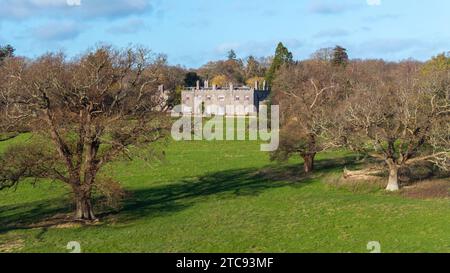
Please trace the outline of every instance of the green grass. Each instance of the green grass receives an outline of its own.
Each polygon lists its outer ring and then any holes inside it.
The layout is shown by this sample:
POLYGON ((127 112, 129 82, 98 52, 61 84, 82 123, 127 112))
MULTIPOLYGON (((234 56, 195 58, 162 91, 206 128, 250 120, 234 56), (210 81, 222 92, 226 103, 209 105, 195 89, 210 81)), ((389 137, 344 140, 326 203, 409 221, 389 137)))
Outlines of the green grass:
MULTIPOLYGON (((383 192, 355 193, 329 186, 324 181, 326 177, 338 173, 351 155, 343 152, 319 155, 318 170, 314 176, 307 178, 303 177, 299 160, 295 159, 285 164, 270 163, 267 154, 260 152, 258 143, 254 142, 173 142, 168 146, 165 160, 149 166, 140 161, 116 163, 107 170, 132 194, 120 212, 105 214, 100 224, 95 226, 68 228, 45 227, 29 229, 28 224, 38 222, 46 217, 71 210, 67 188, 58 183, 20 184, 17 189, 11 189, 0 192, 0 246, 19 244, 13 251, 24 252, 68 252, 65 247, 69 241, 80 241, 83 252, 368 252, 366 246, 369 241, 380 241, 383 252, 450 252, 450 200, 414 200, 383 192)), ((11 141, 25 141, 30 135, 24 135, 11 141)), ((4 148, 4 142, 0 148, 0 153, 4 148)))

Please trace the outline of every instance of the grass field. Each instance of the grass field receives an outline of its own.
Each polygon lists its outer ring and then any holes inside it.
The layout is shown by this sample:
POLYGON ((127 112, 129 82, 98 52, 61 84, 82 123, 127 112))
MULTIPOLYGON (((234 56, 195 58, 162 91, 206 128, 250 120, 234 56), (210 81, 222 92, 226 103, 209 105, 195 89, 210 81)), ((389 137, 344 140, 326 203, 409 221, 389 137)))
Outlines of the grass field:
MULTIPOLYGON (((450 200, 416 200, 374 190, 356 193, 336 188, 325 183, 327 177, 339 174, 352 155, 342 152, 319 155, 318 172, 310 177, 303 177, 299 160, 294 159, 290 162, 282 165, 270 162, 267 154, 260 152, 258 143, 254 142, 173 142, 168 145, 165 160, 149 166, 140 161, 118 163, 108 169, 132 195, 124 204, 121 212, 104 212, 100 224, 89 226, 47 226, 38 224, 50 216, 71 211, 68 191, 59 183, 22 184, 16 189, 11 189, 0 192, 0 251, 29 252, 68 252, 66 246, 69 241, 79 241, 83 252, 368 252, 366 246, 369 241, 380 241, 383 252, 450 252, 450 200)), ((11 141, 25 141, 28 136, 23 135, 11 141)))

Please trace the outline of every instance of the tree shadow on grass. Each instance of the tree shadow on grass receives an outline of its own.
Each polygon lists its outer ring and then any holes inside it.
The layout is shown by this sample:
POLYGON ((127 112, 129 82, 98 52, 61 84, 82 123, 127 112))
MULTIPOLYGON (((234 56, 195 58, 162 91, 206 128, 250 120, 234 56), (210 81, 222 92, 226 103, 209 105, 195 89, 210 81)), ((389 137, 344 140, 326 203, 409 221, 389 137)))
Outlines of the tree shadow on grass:
POLYGON ((204 201, 213 196, 218 199, 223 199, 234 198, 240 196, 255 196, 268 189, 286 186, 290 184, 288 181, 273 181, 267 178, 256 169, 242 169, 238 170, 230 170, 209 174, 205 176, 196 178, 186 178, 179 182, 172 184, 134 191, 130 200, 126 202, 123 208, 119 213, 120 222, 125 222, 144 217, 152 217, 161 216, 188 208, 196 203, 204 201))
POLYGON ((3 206, 0 206, 0 234, 13 230, 22 229, 28 229, 38 227, 47 227, 44 224, 40 225, 38 223, 45 219, 62 217, 71 211, 70 205, 70 201, 66 198, 55 198, 47 200, 23 203, 3 206))
MULTIPOLYGON (((161 216, 183 210, 195 204, 213 196, 217 199, 221 199, 234 198, 242 196, 256 196, 267 190, 283 187, 301 187, 310 183, 319 177, 330 172, 334 172, 355 159, 354 157, 344 157, 346 158, 318 160, 316 165, 317 169, 316 173, 306 176, 303 170, 303 165, 297 164, 274 164, 259 168, 240 169, 223 171, 209 174, 196 178, 185 178, 179 182, 146 189, 133 191, 132 196, 124 205, 123 209, 117 214, 119 222, 126 222, 145 217, 152 217, 161 216)), ((111 215, 104 214, 106 217, 111 215)))
MULTIPOLYGON (((305 175, 301 164, 273 164, 260 168, 254 168, 230 170, 213 173, 198 177, 184 178, 178 182, 145 189, 131 191, 131 197, 125 200, 123 208, 118 212, 108 211, 99 212, 98 216, 102 218, 106 224, 111 221, 125 223, 144 217, 154 217, 163 216, 180 211, 212 197, 219 199, 235 198, 241 196, 256 196, 267 190, 283 187, 301 187, 315 180, 320 176, 329 172, 333 172, 354 160, 353 156, 344 158, 319 160, 315 163, 317 172, 309 176, 305 175)), ((26 229, 39 227, 46 228, 54 226, 54 222, 46 220, 61 214, 63 220, 72 210, 68 198, 55 199, 10 205, 0 207, 0 234, 17 229, 26 229)))

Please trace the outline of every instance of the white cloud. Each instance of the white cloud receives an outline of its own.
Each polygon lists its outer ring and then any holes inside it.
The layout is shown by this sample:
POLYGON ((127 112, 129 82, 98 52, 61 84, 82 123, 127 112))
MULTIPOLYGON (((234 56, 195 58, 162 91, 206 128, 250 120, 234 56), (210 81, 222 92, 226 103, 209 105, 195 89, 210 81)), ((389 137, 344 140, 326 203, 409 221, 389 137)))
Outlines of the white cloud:
POLYGON ((53 21, 44 25, 34 28, 32 32, 33 36, 38 39, 44 41, 58 41, 71 40, 77 37, 82 31, 83 27, 77 23, 73 21, 53 21))
POLYGON ((80 6, 81 4, 81 0, 67 0, 67 4, 70 6, 80 6))
POLYGON ((380 6, 381 4, 381 0, 367 0, 367 4, 370 6, 380 6))
POLYGON ((88 18, 111 17, 125 17, 131 15, 140 14, 151 11, 153 2, 152 0, 91 0, 87 1, 81 0, 1 0, 0 17, 3 19, 19 19, 21 20, 34 17, 51 17, 53 20, 59 17, 64 18, 88 18))
MULTIPOLYGON (((67 4, 66 1, 67 0, 30 0, 29 3, 37 7, 44 7, 59 6, 63 6, 67 4)), ((23 6, 27 4, 26 2, 28 1, 19 1, 21 0, 17 1, 20 5, 21 2, 23 6)))
POLYGON ((115 25, 107 29, 107 32, 114 34, 129 34, 136 33, 141 31, 148 30, 147 31, 151 29, 150 26, 146 25, 145 21, 141 19, 136 18, 132 18, 121 24, 117 25, 115 25))

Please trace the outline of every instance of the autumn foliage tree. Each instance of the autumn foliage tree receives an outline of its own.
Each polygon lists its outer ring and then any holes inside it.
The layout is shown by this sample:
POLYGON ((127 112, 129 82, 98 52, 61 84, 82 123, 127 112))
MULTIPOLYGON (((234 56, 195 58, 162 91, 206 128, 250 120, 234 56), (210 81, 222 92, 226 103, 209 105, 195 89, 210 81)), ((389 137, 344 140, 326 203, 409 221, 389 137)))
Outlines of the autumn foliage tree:
POLYGON ((230 79, 227 76, 223 75, 217 75, 211 80, 211 84, 218 87, 225 87, 230 83, 230 79))
POLYGON ((224 76, 229 83, 233 83, 235 85, 245 84, 244 66, 243 61, 239 59, 233 58, 225 60, 222 60, 214 62, 210 62, 198 69, 197 72, 201 78, 207 80, 207 79, 211 80, 218 76, 224 76))
POLYGON ((7 59, 0 69, 0 100, 5 106, 1 125, 2 131, 14 130, 15 127, 24 125, 29 128, 35 141, 10 146, 0 157, 0 188, 11 187, 27 179, 49 179, 65 183, 71 190, 76 208, 75 218, 79 220, 92 220, 96 218, 93 208, 92 193, 99 184, 106 185, 114 183, 113 179, 100 177, 99 173, 107 164, 121 156, 129 157, 133 156, 132 150, 138 147, 145 148, 164 136, 167 124, 166 117, 163 111, 165 102, 158 90, 158 75, 154 75, 152 54, 142 48, 118 50, 108 47, 101 47, 74 60, 68 60, 63 54, 49 54, 32 61, 18 58, 7 59))

